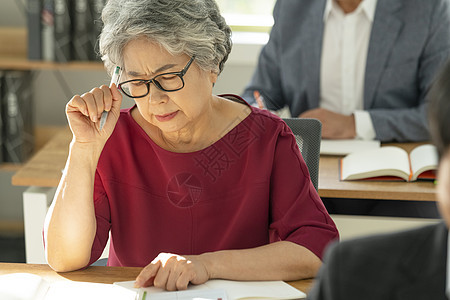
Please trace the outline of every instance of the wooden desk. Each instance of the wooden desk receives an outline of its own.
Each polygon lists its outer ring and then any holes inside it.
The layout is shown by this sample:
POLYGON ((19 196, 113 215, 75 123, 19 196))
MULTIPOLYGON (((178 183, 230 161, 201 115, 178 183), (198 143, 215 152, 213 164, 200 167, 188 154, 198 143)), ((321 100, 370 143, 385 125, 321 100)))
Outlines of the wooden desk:
POLYGON ((26 163, 12 177, 12 184, 19 186, 57 187, 62 174, 62 170, 64 167, 68 156, 69 144, 72 138, 71 132, 69 128, 62 129, 26 163))
MULTIPOLYGON (((326 198, 364 199, 395 200, 426 201, 436 201, 436 196, 435 185, 431 182, 385 182, 363 181, 339 181, 339 159, 342 157, 334 156, 321 156, 319 166, 319 184, 318 188, 320 196, 326 198)), ((414 143, 407 143, 403 144, 392 144, 403 148, 408 152, 420 144, 414 143)))
MULTIPOLYGON (((29 273, 41 276, 50 282, 66 280, 111 284, 118 281, 128 281, 135 280, 142 268, 130 267, 110 267, 92 266, 86 269, 82 270, 64 273, 58 273, 54 271, 46 264, 32 264, 10 263, 0 263, 0 275, 15 273, 29 273)), ((308 293, 313 283, 313 279, 307 279, 305 280, 291 281, 287 283, 305 293, 308 293)))

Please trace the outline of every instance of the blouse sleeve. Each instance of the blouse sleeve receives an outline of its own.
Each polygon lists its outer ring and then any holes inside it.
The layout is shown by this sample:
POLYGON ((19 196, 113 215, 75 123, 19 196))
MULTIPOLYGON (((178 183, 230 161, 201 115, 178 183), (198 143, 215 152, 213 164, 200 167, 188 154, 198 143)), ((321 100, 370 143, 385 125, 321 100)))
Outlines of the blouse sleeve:
POLYGON ((285 123, 277 139, 271 177, 271 223, 270 227, 271 235, 271 242, 282 240, 290 241, 305 247, 311 251, 321 259, 325 248, 330 242, 339 238, 337 229, 333 221, 329 215, 311 181, 307 167, 302 157, 292 132, 285 123))
POLYGON ((95 210, 96 223, 97 227, 96 233, 92 247, 91 253, 91 257, 89 265, 99 259, 105 247, 109 237, 109 231, 111 227, 110 216, 110 209, 108 200, 107 195, 103 187, 102 180, 97 170, 95 175, 94 190, 94 196, 93 198, 95 210))

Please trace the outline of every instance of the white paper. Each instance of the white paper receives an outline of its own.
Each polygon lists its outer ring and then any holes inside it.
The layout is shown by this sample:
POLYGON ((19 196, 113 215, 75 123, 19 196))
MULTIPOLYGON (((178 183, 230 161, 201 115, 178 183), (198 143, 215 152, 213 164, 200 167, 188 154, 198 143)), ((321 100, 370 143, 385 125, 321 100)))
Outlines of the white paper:
POLYGON ((357 152, 347 155, 342 161, 342 179, 345 180, 359 179, 368 177, 387 176, 397 176, 407 180, 409 179, 410 169, 409 157, 406 151, 398 147, 386 146, 379 149, 357 152))
POLYGON ((413 180, 417 179, 417 176, 421 173, 428 170, 433 170, 437 169, 438 165, 438 155, 437 150, 435 146, 430 144, 426 144, 417 147, 412 150, 410 154, 411 168, 414 175, 412 179, 413 180))
MULTIPOLYGON (((195 299, 199 297, 202 298, 205 296, 204 291, 224 291, 229 300, 244 299, 301 299, 306 298, 306 294, 302 292, 282 281, 241 281, 219 280, 210 280, 205 283, 200 285, 190 285, 186 291, 172 292, 163 291, 162 289, 151 287, 140 289, 147 291, 148 295, 152 295, 149 299, 166 300, 164 299, 195 299), (164 295, 174 295, 169 293, 178 293, 176 296, 181 297, 186 293, 188 298, 175 298, 175 296, 167 298, 164 295), (155 299, 154 296, 159 295, 155 299)), ((123 282, 117 282, 113 284, 138 292, 140 290, 133 288, 135 281, 125 281, 123 282)), ((218 296, 213 299, 218 299, 218 296)))
POLYGON ((334 140, 322 139, 321 144, 320 155, 345 155, 356 152, 380 148, 380 141, 376 140, 359 140, 355 139, 343 140, 334 140))
POLYGON ((222 288, 226 290, 230 300, 237 299, 245 299, 249 298, 258 299, 299 299, 306 298, 306 294, 286 283, 282 281, 240 281, 218 280, 211 280, 205 283, 209 288, 222 288))
POLYGON ((101 299, 116 300, 135 300, 136 293, 127 289, 123 289, 111 284, 106 284, 85 282, 71 281, 67 280, 50 283, 40 276, 28 273, 13 273, 0 276, 0 300, 62 300, 97 300, 101 299))
POLYGON ((134 288, 135 281, 125 281, 121 282, 116 282, 113 284, 125 290, 133 291, 134 293, 139 295, 138 300, 142 299, 143 293, 145 290, 147 294, 146 300, 212 300, 217 300, 219 299, 224 300, 228 299, 226 291, 223 289, 212 289, 207 287, 203 285, 191 285, 187 290, 181 291, 166 291, 162 289, 154 287, 138 288, 140 289, 134 288))
POLYGON ((44 299, 44 297, 50 285, 45 281, 40 276, 28 273, 11 273, 13 274, 0 275, 0 299, 17 300, 40 300, 44 299))
POLYGON ((136 293, 132 291, 119 288, 117 286, 110 284, 84 282, 66 281, 52 283, 44 300, 97 300, 101 299, 112 300, 135 300, 136 296, 136 293))

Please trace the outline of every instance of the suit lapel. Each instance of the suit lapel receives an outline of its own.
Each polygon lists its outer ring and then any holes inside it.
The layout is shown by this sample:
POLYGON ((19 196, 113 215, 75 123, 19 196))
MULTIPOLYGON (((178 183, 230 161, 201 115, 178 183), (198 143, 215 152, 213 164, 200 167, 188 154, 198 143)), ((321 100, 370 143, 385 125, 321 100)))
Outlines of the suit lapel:
POLYGON ((308 19, 303 22, 304 26, 303 27, 301 36, 304 37, 302 41, 302 55, 305 69, 301 71, 309 75, 305 76, 308 80, 307 89, 308 108, 314 108, 319 106, 320 90, 320 65, 322 50, 323 33, 324 29, 323 16, 326 3, 326 0, 313 0, 311 9, 308 13, 308 19))
POLYGON ((401 1, 397 0, 378 0, 377 6, 372 29, 367 57, 364 87, 364 109, 370 108, 374 100, 375 93, 393 46, 404 23, 393 14, 402 6, 401 1))
POLYGON ((395 299, 401 300, 414 299, 444 299, 446 274, 447 248, 447 244, 448 232, 444 223, 438 224, 429 239, 420 239, 421 243, 405 255, 401 264, 404 278, 407 283, 404 287, 399 289, 395 299))

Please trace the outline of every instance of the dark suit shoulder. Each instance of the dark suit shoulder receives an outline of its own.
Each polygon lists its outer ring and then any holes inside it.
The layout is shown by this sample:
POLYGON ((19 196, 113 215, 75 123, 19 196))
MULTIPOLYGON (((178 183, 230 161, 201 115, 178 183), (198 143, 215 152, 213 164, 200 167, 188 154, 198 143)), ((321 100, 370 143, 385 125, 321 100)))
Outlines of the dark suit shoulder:
POLYGON ((399 232, 355 239, 332 244, 326 251, 323 265, 316 279, 316 283, 307 298, 313 300, 338 299, 364 299, 369 300, 374 299, 393 299, 394 294, 400 299, 443 299, 445 287, 445 273, 446 247, 448 231, 443 223, 439 223, 415 229, 399 232), (398 297, 400 295, 409 295, 404 297, 398 297), (429 295, 424 298, 422 294, 429 295))
POLYGON ((352 257, 366 256, 369 260, 374 256, 387 255, 389 258, 396 254, 401 255, 406 251, 411 251, 412 245, 422 244, 433 238, 437 234, 442 235, 445 230, 445 225, 441 223, 397 232, 385 234, 380 234, 344 241, 337 246, 341 248, 340 251, 352 257))
POLYGON ((274 17, 276 22, 278 20, 284 24, 297 25, 310 17, 311 13, 313 18, 323 18, 324 9, 326 4, 326 0, 278 0, 274 9, 274 17))
MULTIPOLYGON (((427 263, 424 255, 432 256, 433 248, 440 248, 439 251, 442 252, 442 247, 436 246, 445 242, 447 233, 444 223, 439 223, 409 230, 386 234, 382 234, 345 241, 339 243, 332 246, 326 253, 324 261, 325 265, 330 260, 332 263, 339 262, 341 270, 345 270, 349 277, 357 281, 362 280, 366 282, 378 281, 382 278, 389 279, 400 270, 407 268, 411 269, 411 263, 414 262, 414 268, 423 271, 427 263)), ((391 282, 386 284, 397 284, 393 281, 399 280, 399 278, 393 278, 391 282)))

